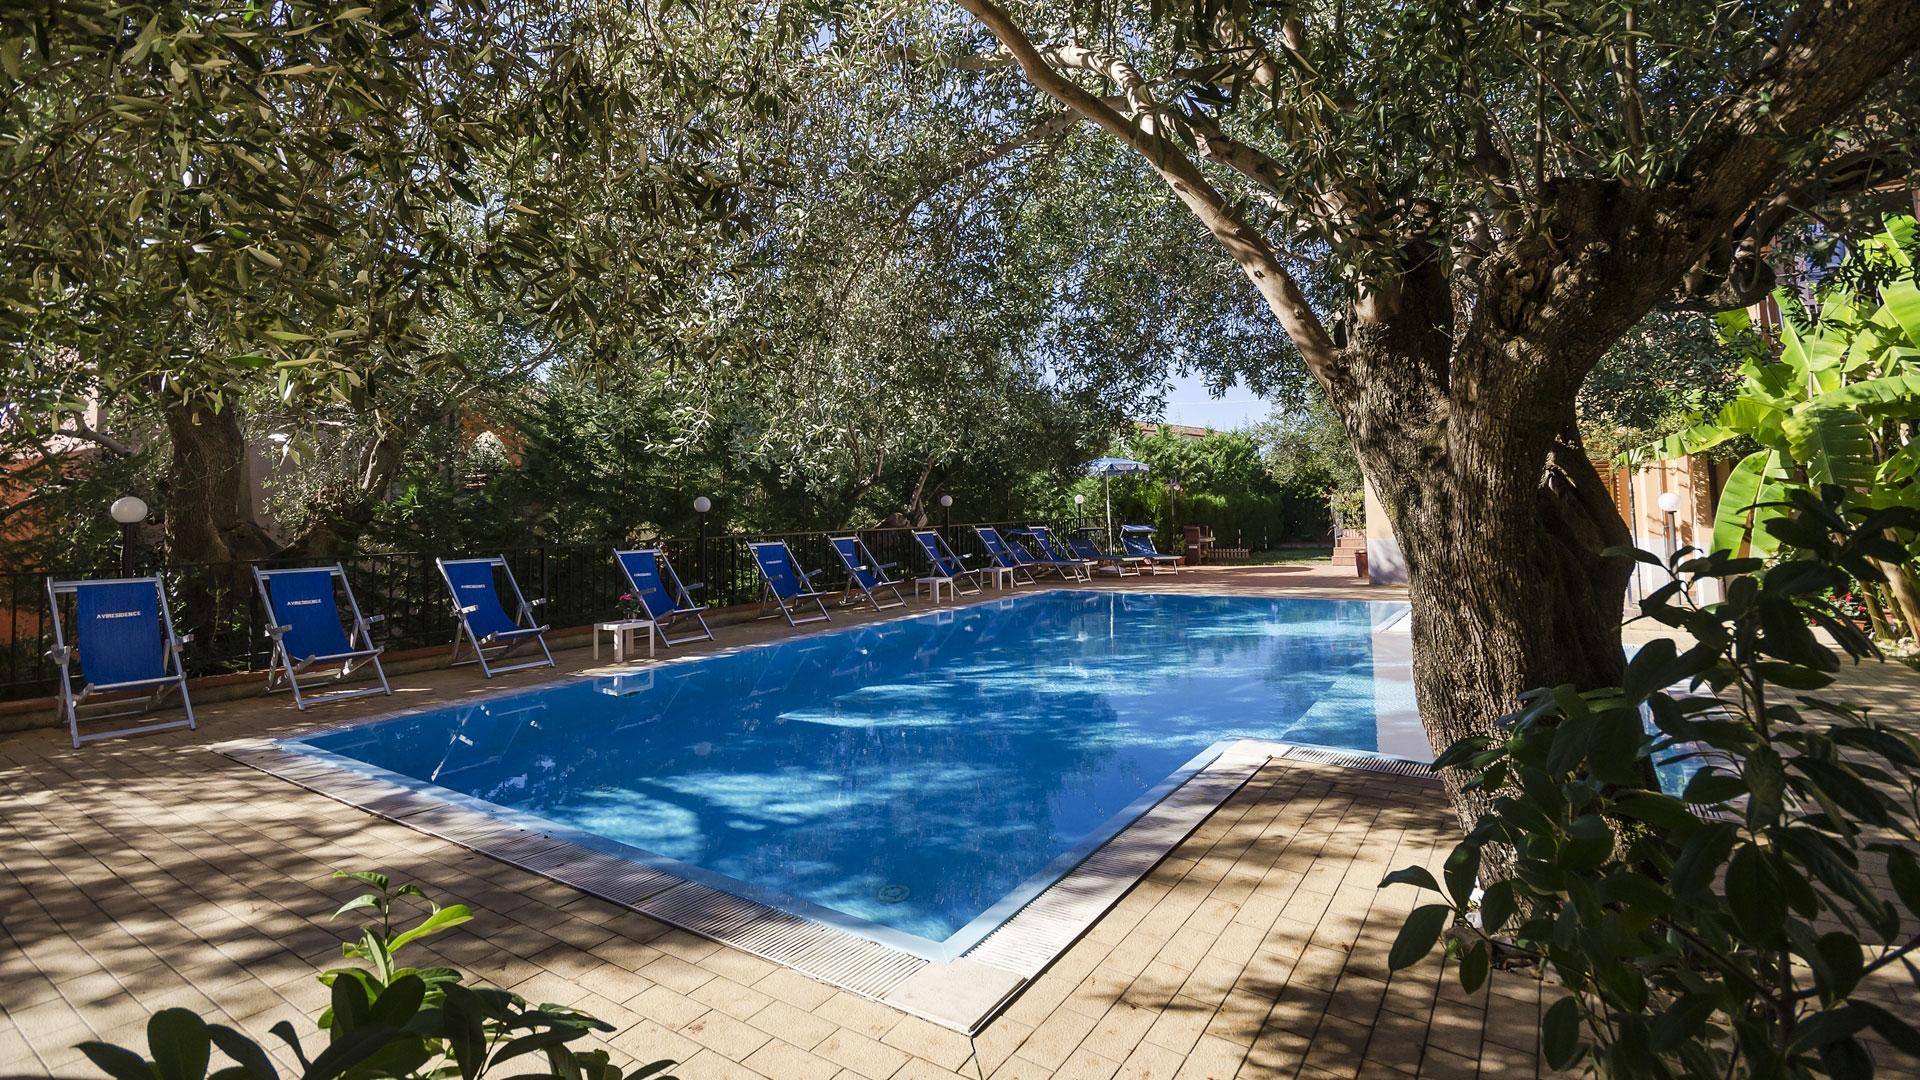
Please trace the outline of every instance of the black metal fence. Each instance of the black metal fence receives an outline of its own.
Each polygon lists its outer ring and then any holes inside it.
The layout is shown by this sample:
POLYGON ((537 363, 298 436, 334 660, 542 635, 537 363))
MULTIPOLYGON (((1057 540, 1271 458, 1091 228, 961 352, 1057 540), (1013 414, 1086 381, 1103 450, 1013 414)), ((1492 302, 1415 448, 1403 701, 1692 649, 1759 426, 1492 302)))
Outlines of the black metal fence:
MULTIPOLYGON (((131 567, 135 575, 163 575, 177 631, 194 636, 184 650, 188 673, 195 676, 261 669, 269 662, 271 644, 252 569, 312 565, 308 562, 267 560, 258 562, 176 563, 142 562, 131 567)), ((386 617, 374 627, 375 640, 393 650, 450 645, 456 630, 451 605, 432 552, 362 554, 340 560, 363 613, 386 617)), ((628 586, 607 545, 549 545, 501 551, 527 599, 546 598, 538 618, 557 627, 577 627, 613 617, 628 586)), ((53 639, 46 580, 123 577, 125 566, 113 565, 0 572, 0 605, 10 616, 0 646, 0 700, 50 693, 57 673, 46 656, 53 639)), ((745 536, 718 535, 658 540, 686 583, 705 583, 696 598, 714 608, 755 602, 761 589, 745 536)), ((924 573, 926 561, 909 528, 884 528, 859 531, 877 560, 898 564, 900 578, 924 573)), ((800 565, 808 571, 826 570, 821 583, 842 581, 841 565, 828 540, 843 531, 766 534, 751 539, 786 539, 800 565)), ((985 555, 970 524, 940 528, 956 551, 981 566, 985 555)))

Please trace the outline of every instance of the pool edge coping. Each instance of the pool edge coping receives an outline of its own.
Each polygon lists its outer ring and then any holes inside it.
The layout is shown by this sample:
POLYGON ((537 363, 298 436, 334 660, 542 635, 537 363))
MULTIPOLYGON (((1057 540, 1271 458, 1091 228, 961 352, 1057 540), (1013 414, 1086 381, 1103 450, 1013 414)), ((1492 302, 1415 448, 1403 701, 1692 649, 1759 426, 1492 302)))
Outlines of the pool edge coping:
POLYGON ((1259 739, 1225 740, 1209 748, 1210 759, 1186 776, 958 956, 937 961, 811 917, 793 913, 633 860, 510 820, 280 745, 281 740, 257 737, 221 742, 211 748, 225 757, 337 801, 548 878, 647 917, 751 954, 970 1037, 978 1033, 1261 770, 1275 759, 1424 778, 1432 776, 1428 763, 1376 753, 1259 739))

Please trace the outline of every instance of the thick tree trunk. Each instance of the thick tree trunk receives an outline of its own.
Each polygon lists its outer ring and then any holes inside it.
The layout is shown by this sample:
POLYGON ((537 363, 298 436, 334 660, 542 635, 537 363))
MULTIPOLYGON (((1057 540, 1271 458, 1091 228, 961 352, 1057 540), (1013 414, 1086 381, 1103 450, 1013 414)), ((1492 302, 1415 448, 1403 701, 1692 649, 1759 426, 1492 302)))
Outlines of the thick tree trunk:
POLYGON ((264 558, 274 553, 276 545, 253 516, 247 468, 247 447, 233 406, 217 412, 204 407, 174 406, 166 412, 172 451, 169 475, 170 495, 166 526, 169 558, 174 562, 214 562, 264 558))
MULTIPOLYGON (((1435 368, 1403 353, 1360 360, 1361 379, 1334 392, 1369 479, 1387 508, 1409 569, 1416 693, 1423 721, 1436 754, 1465 736, 1490 734, 1499 718, 1515 710, 1522 691, 1569 682, 1583 688, 1619 683, 1623 673, 1620 628, 1631 562, 1599 553, 1631 540, 1602 480, 1577 440, 1570 389, 1559 402, 1536 396, 1522 409, 1491 394, 1480 400, 1438 397, 1420 373, 1435 368)), ((1447 777, 1463 825, 1472 826, 1485 802, 1458 791, 1459 777, 1447 777)))

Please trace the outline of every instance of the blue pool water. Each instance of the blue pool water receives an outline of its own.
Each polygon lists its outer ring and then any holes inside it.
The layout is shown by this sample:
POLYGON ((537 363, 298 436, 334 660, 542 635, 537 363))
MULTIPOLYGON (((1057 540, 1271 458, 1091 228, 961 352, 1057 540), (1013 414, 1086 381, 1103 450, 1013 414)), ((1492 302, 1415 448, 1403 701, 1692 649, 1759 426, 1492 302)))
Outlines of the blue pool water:
POLYGON ((1405 604, 1055 590, 781 642, 610 678, 591 679, 363 724, 300 740, 312 747, 721 876, 720 887, 777 903, 796 901, 939 944, 975 938, 1142 809, 1173 775, 1219 741, 1247 736, 1378 751, 1386 726, 1416 724, 1404 681, 1383 683, 1373 670, 1380 627, 1404 614, 1405 604))

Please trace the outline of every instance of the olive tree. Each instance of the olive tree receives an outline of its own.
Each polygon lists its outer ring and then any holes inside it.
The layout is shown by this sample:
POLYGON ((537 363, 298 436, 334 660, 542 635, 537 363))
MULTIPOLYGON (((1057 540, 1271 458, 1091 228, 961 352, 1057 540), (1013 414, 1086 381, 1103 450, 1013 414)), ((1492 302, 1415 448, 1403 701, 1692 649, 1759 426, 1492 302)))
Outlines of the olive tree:
POLYGON ((602 0, 474 2, 104 4, 84 2, 7 6, 0 25, 0 346, 9 354, 7 398, 27 404, 7 419, 14 430, 86 439, 119 454, 118 439, 75 421, 87 399, 163 413, 170 452, 168 525, 174 557, 206 560, 267 555, 270 544, 252 518, 244 476, 247 447, 236 409, 251 393, 377 409, 368 387, 394 372, 409 376, 449 358, 430 331, 453 297, 492 297, 491 317, 536 312, 548 337, 606 350, 652 329, 652 317, 682 300, 662 266, 702 252, 737 216, 741 147, 722 133, 725 120, 770 109, 771 99, 734 81, 760 37, 710 34, 688 13, 654 19, 602 0))
POLYGON ((1371 0, 1125 5, 953 0, 968 18, 957 24, 937 10, 898 34, 902 70, 942 73, 984 120, 970 164, 1001 166, 1066 130, 1093 130, 1131 150, 1245 277, 1334 407, 1388 513, 1410 569, 1419 703, 1435 752, 1490 727, 1530 686, 1618 684, 1622 669, 1619 629, 1629 562, 1600 554, 1628 536, 1577 434, 1575 402, 1584 379, 1611 344, 1664 302, 1733 307, 1765 294, 1767 243, 1801 209, 1905 174, 1920 7, 1907 0, 1770 0, 1734 5, 1691 0, 1655 5, 1609 0, 1416 4, 1371 0))

